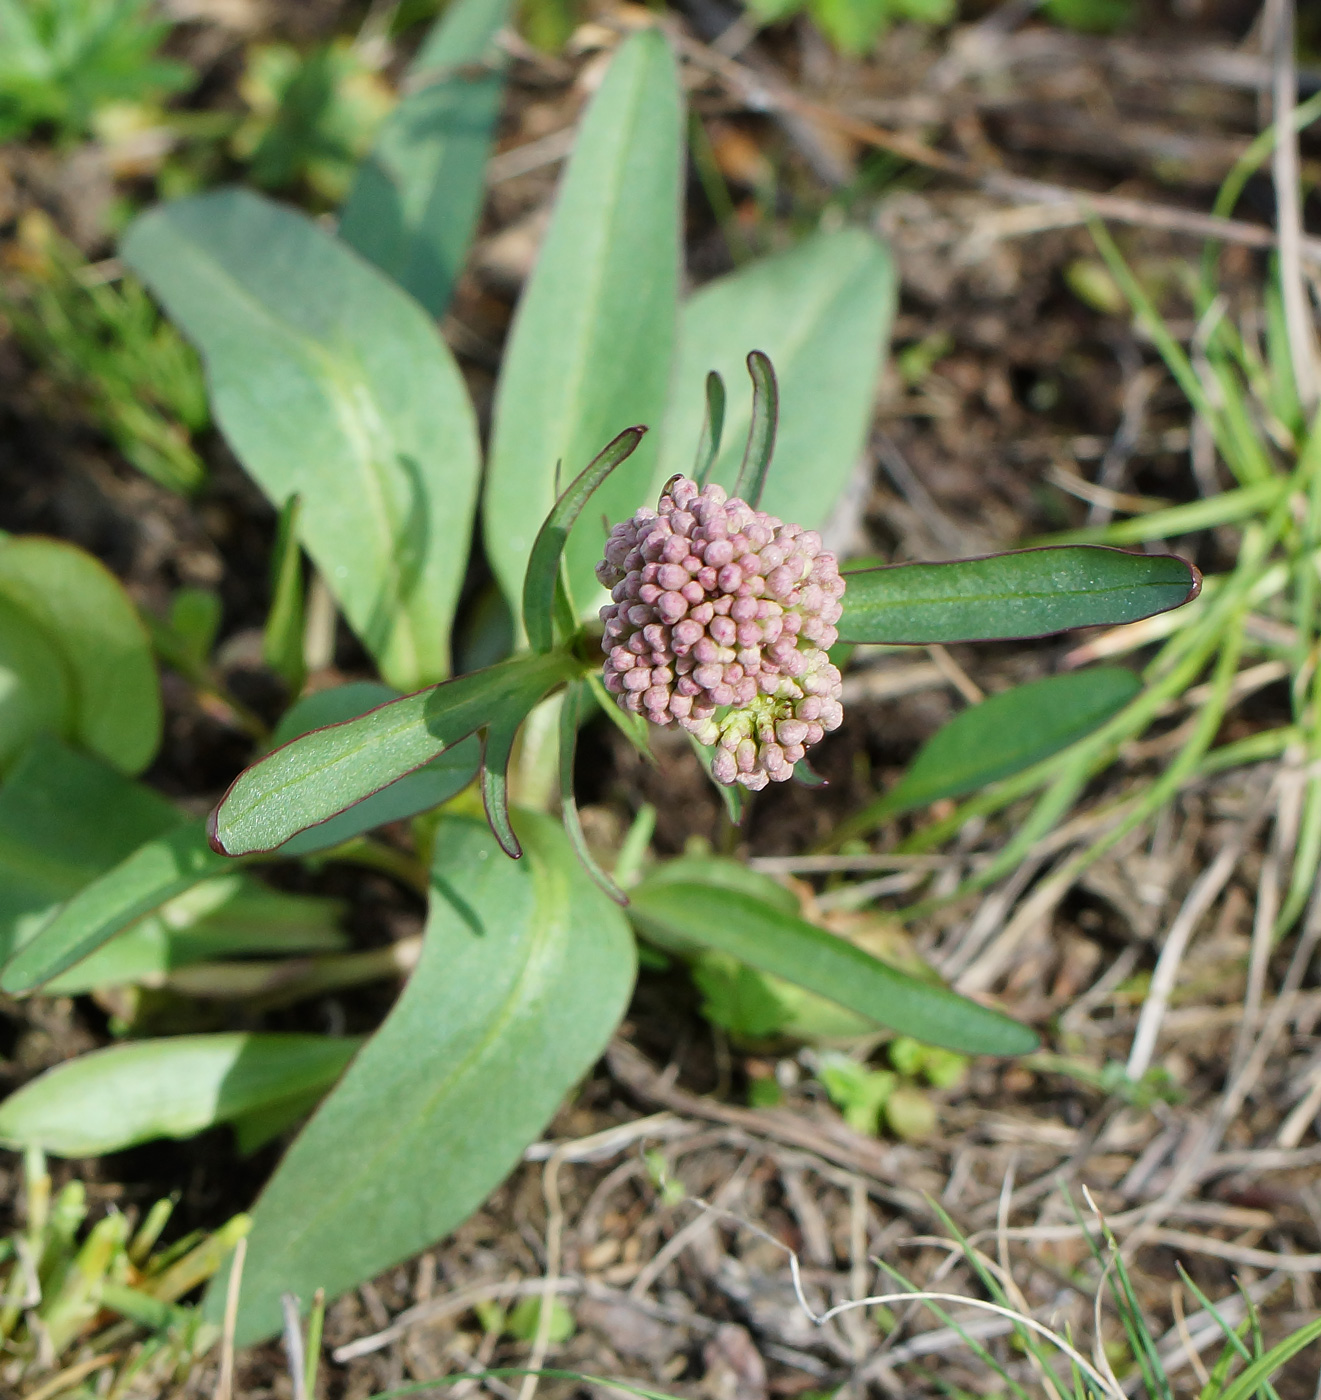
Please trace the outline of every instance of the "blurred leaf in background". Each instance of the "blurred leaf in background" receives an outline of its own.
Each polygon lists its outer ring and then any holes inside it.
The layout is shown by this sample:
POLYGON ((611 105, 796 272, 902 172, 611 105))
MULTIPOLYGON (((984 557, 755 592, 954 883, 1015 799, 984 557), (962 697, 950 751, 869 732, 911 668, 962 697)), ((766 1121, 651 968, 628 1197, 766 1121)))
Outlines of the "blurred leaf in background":
POLYGON ((159 16, 153 0, 0 0, 0 141, 23 135, 35 128, 50 126, 60 140, 72 140, 87 133, 97 112, 112 103, 137 101, 185 89, 195 76, 187 65, 158 57, 157 51, 172 26, 159 16))

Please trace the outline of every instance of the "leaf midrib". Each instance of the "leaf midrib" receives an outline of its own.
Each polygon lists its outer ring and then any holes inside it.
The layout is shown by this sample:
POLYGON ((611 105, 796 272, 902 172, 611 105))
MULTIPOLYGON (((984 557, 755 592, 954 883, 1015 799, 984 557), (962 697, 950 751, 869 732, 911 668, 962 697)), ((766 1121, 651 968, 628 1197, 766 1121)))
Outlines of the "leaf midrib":
MULTIPOLYGON (((282 319, 260 301, 210 249, 191 234, 183 235, 177 232, 175 236, 185 236, 195 258, 210 268, 215 279, 230 290, 236 301, 246 309, 253 320, 272 329, 317 371, 323 371, 330 381, 338 419, 343 424, 342 394, 338 391, 343 378, 341 367, 362 370, 361 362, 356 355, 342 356, 343 349, 352 350, 351 345, 344 345, 339 358, 325 344, 298 330, 292 322, 282 319)), ((372 467, 373 458, 368 453, 365 459, 356 455, 357 435, 347 433, 351 459, 358 467, 358 474, 366 476, 373 517, 373 532, 387 566, 390 559, 390 524, 382 487, 372 467)), ((413 656, 417 655, 417 640, 407 606, 401 601, 394 615, 407 620, 410 646, 413 656)), ((388 421, 380 409, 379 399, 370 381, 364 375, 360 381, 365 385, 382 421, 388 421)), ((333 589, 333 569, 327 578, 333 589)), ((212 358, 203 348, 204 358, 212 358)))
MULTIPOLYGON (((498 1011, 470 1047, 424 1101, 424 1107, 391 1135, 378 1138, 379 1145, 360 1171, 345 1180, 339 1192, 324 1198, 322 1208, 284 1238, 292 1243, 311 1234, 339 1211, 343 1202, 357 1194, 359 1183, 377 1176, 380 1164, 395 1155, 398 1144, 416 1133, 418 1123, 434 1118, 436 1104, 453 1091, 454 1086, 472 1074, 494 1045, 503 1040, 506 1027, 515 1019, 518 1008, 532 1000, 525 993, 531 983, 542 979, 549 964, 548 951, 566 930, 568 908, 567 881, 537 849, 538 837, 524 833, 533 884, 530 927, 526 945, 530 949, 498 1011), (539 896, 546 890, 545 919, 537 920, 536 915, 544 909, 539 896), (552 893, 561 896, 552 906, 552 893)), ((492 852, 488 859, 504 859, 498 853, 492 852)))

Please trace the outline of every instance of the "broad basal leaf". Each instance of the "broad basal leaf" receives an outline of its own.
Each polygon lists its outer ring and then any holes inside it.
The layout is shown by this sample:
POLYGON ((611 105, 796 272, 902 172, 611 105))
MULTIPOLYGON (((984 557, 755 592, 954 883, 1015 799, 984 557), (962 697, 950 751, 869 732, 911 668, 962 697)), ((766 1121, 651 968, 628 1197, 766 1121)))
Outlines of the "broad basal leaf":
POLYGON ((484 175, 503 89, 504 57, 492 42, 509 12, 509 0, 459 0, 444 10, 405 76, 406 95, 386 121, 358 172, 341 214, 339 236, 410 292, 434 317, 443 314, 466 256, 484 195, 484 175))
POLYGON ((250 193, 232 189, 166 204, 137 219, 124 240, 122 252, 204 356, 216 419, 243 464, 277 507, 299 495, 299 537, 389 682, 407 690, 444 676, 449 666, 449 630, 466 563, 479 464, 475 420, 460 374, 430 319, 396 284, 306 217, 250 193))
POLYGON ((1035 549, 947 563, 910 564, 847 572, 840 637, 843 642, 910 644, 1035 637, 1084 626, 1122 624, 1175 608, 1197 596, 1202 578, 1194 566, 1174 556, 1131 554, 1115 549, 1079 546, 1035 549))
POLYGON ((732 954, 738 961, 819 994, 890 1029, 936 1045, 970 1053, 1021 1054, 1036 1048, 1037 1037, 1024 1026, 947 990, 898 971, 850 943, 772 905, 723 885, 662 879, 644 881, 630 891, 629 915, 643 931, 665 943, 732 954))
MULTIPOLYGON (((520 863, 507 860, 482 822, 446 817, 437 830, 431 907, 422 959, 392 1013, 297 1139, 257 1204, 240 1301, 237 1342, 242 1346, 277 1332, 281 1324, 280 1295, 288 1290, 307 1300, 321 1286, 333 1297, 439 1239, 463 1221, 502 1179, 604 1047, 626 1006, 634 976, 634 945, 622 913, 588 878, 558 827, 546 817, 524 814, 515 819, 526 854, 520 863)), ((217 1278, 205 1303, 212 1317, 223 1312, 225 1280, 217 1278)))
POLYGON ((1026 768, 1092 732, 1124 706, 1142 689, 1137 675, 1118 667, 1098 668, 1043 678, 997 694, 957 714, 925 743, 899 782, 865 814, 872 821, 976 790, 1026 768))
POLYGON ((291 1101, 299 1103, 333 1083, 360 1044, 360 1039, 289 1033, 190 1035, 135 1042, 80 1055, 38 1076, 0 1104, 0 1143, 13 1149, 36 1148, 64 1157, 100 1156, 160 1137, 187 1138, 214 1126, 291 1101))
POLYGON ((70 692, 67 734, 88 750, 101 755, 129 774, 146 768, 160 743, 162 716, 159 685, 148 634, 119 581, 93 556, 66 542, 47 538, 0 536, 0 599, 26 614, 61 659, 70 692))
POLYGON ((773 363, 780 393, 778 443, 760 506, 785 520, 816 529, 825 522, 854 469, 864 445, 896 298, 892 261, 883 246, 860 228, 812 235, 790 251, 765 258, 704 286, 684 306, 680 320, 679 347, 663 429, 659 464, 648 497, 630 505, 653 504, 662 483, 676 472, 691 474, 705 407, 704 383, 709 370, 722 374, 728 396, 722 443, 711 478, 731 490, 738 475, 748 431, 752 399, 745 360, 751 350, 765 351, 773 363))
MULTIPOLYGON (((483 509, 487 552, 507 599, 518 608, 527 561, 539 528, 555 500, 557 462, 566 481, 577 475, 617 434, 631 425, 658 423, 664 405, 676 316, 679 257, 680 99, 675 64, 662 35, 653 29, 624 42, 584 117, 536 269, 521 298, 497 390, 490 466, 483 509)), ((575 603, 586 612, 600 590, 593 572, 604 542, 603 513, 611 522, 631 514, 647 496, 655 466, 654 448, 645 443, 598 492, 570 537, 566 557, 575 603)))
POLYGON ((493 720, 527 714, 543 695, 579 670, 578 663, 561 651, 545 655, 525 655, 383 705, 359 718, 314 731, 281 747, 239 775, 211 818, 211 839, 217 849, 231 856, 276 850, 292 837, 335 816, 431 762, 493 720))

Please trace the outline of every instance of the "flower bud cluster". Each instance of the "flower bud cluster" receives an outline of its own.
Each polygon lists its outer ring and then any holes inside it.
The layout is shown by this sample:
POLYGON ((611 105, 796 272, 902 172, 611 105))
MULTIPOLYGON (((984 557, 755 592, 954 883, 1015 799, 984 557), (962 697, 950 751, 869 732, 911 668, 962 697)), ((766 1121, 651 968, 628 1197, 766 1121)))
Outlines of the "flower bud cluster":
POLYGON ((833 555, 822 550, 819 534, 783 522, 710 484, 700 489, 692 480, 678 475, 669 482, 654 511, 645 507, 613 528, 596 572, 614 600, 602 610, 605 684, 623 708, 664 726, 676 722, 715 752, 711 769, 717 781, 758 790, 771 781, 785 781, 805 751, 842 722, 841 676, 825 653, 836 640, 844 583, 833 555))

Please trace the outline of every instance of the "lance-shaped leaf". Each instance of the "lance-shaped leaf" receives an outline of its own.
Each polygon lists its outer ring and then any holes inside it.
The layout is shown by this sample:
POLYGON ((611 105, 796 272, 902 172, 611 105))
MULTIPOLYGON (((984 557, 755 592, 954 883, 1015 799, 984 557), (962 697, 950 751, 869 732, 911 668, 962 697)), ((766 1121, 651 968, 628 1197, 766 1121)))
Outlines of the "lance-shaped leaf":
MULTIPOLYGON (((447 816, 436 833, 431 905, 422 958, 395 1008, 290 1149, 256 1206, 240 1300, 237 1339, 242 1346, 279 1331, 281 1294, 289 1290, 306 1299, 320 1286, 332 1297, 431 1244, 461 1223, 503 1178, 605 1046, 626 1006, 634 978, 634 944, 623 914, 590 882, 555 823, 542 816, 520 813, 515 819, 526 854, 520 862, 507 861, 483 822, 447 816)), ((209 1316, 223 1314, 226 1280, 217 1277, 204 1304, 209 1316)))
MULTIPOLYGON (((341 813, 290 839, 277 849, 280 856, 298 856, 328 850, 363 833, 392 822, 403 820, 440 805, 467 786, 478 771, 481 749, 475 736, 446 748, 438 757, 341 813)), ((277 748, 306 733, 357 717, 399 697, 393 688, 374 682, 356 682, 312 693, 302 699, 283 716, 272 738, 272 746, 277 748)))
POLYGON ((387 119, 356 176, 340 217, 339 236, 405 288, 435 317, 442 315, 464 262, 481 207, 486 163, 503 90, 504 58, 492 41, 510 12, 509 0, 456 0, 437 21, 404 77, 407 94, 387 119))
MULTIPOLYGON (((537 265, 519 304, 497 390, 490 461, 483 511, 487 553, 506 596, 516 607, 537 531, 553 504, 556 462, 574 471, 630 423, 657 423, 664 406, 676 317, 679 258, 680 96, 674 60, 660 31, 649 29, 622 44, 584 117, 537 265)), ((570 585, 577 605, 587 611, 599 593, 593 572, 603 544, 602 515, 612 522, 630 515, 647 496, 655 465, 655 450, 646 444, 602 488, 569 539, 566 555, 570 585)), ((696 430, 683 468, 690 464, 696 430)))
POLYGON ((152 759, 160 742, 162 714, 158 680, 149 635, 119 581, 91 554, 63 541, 38 537, 0 538, 0 599, 25 614, 60 658, 68 686, 69 716, 63 732, 128 773, 139 773, 152 759))
POLYGON ((945 563, 900 565, 848 572, 839 632, 843 642, 912 644, 1036 637, 1078 627, 1127 623, 1181 606, 1197 595, 1202 577, 1194 566, 1175 556, 1130 554, 1116 549, 1080 546, 1036 549, 945 563))
POLYGON ((736 481, 750 424, 751 398, 746 392, 745 358, 753 348, 765 352, 774 364, 780 397, 775 465, 767 478, 761 508, 813 530, 823 525, 855 469, 864 445, 895 302, 895 282, 891 260, 882 245, 858 227, 813 235, 789 251, 762 259, 704 286, 687 302, 681 314, 677 360, 661 435, 660 458, 650 498, 670 475, 691 470, 703 418, 705 377, 717 370, 731 391, 722 445, 711 478, 730 490, 736 481))
POLYGON ((37 1148, 66 1158, 112 1153, 160 1137, 187 1138, 219 1124, 292 1101, 299 1103, 332 1085, 360 1044, 360 1039, 289 1033, 251 1034, 184 1035, 136 1042, 84 1054, 57 1066, 31 1081, 0 1104, 0 1142, 14 1149, 37 1148))
POLYGON ((232 189, 162 205, 137 219, 123 242, 123 256, 145 280, 203 355, 216 419, 239 459, 277 507, 300 495, 298 536, 387 680, 405 690, 442 678, 449 668, 449 630, 466 563, 480 462, 475 420, 459 371, 427 314, 392 281, 306 217, 250 193, 232 189))
POLYGON ((630 891, 629 915, 644 932, 664 943, 716 950, 822 996, 901 1034, 968 1053, 1019 1054, 1032 1050, 1038 1043, 1034 1033, 1011 1019, 940 987, 898 971, 852 944, 770 904, 721 884, 662 879, 644 881, 630 891))
POLYGON ((105 762, 70 749, 50 737, 36 740, 0 787, 0 959, 5 959, 46 922, 58 907, 88 883, 130 856, 139 846, 174 829, 182 815, 154 790, 131 780, 105 762))
POLYGON ((831 834, 832 845, 864 832, 891 816, 976 790, 1021 771, 1063 749, 1099 727, 1127 704, 1142 689, 1138 676, 1120 667, 1097 668, 1043 678, 992 696, 956 715, 923 745, 898 784, 831 834))
POLYGON ((211 842, 217 850, 232 856, 274 850, 296 834, 327 820, 433 760, 492 721, 513 722, 528 713, 547 692, 582 669, 580 664, 561 651, 545 655, 525 655, 380 706, 358 718, 314 731, 288 743, 240 774, 211 817, 211 842))
POLYGON ((634 452, 647 430, 644 426, 636 426, 623 431, 589 464, 559 497, 538 533, 529 558, 523 588, 523 618, 529 644, 534 651, 548 652, 553 645, 555 592, 568 535, 591 497, 614 470, 634 452))
POLYGON ((205 821, 186 822, 144 844, 111 871, 84 887, 59 909, 49 921, 11 957, 0 974, 0 988, 12 994, 30 991, 65 971, 143 915, 157 909, 170 898, 229 868, 228 862, 210 848, 205 821))

